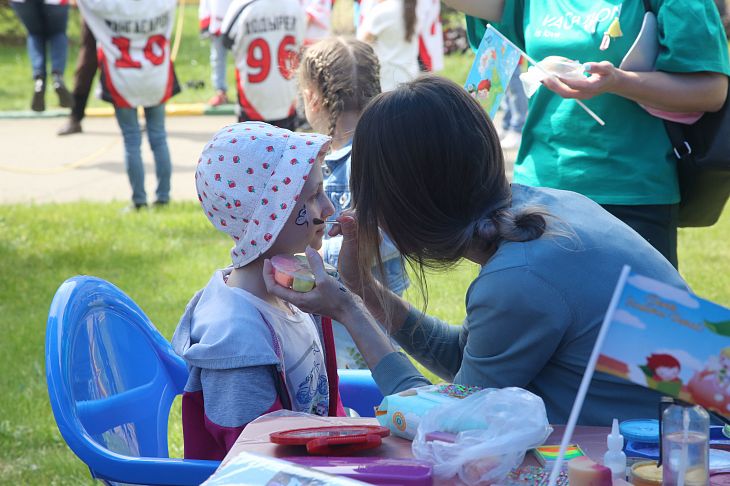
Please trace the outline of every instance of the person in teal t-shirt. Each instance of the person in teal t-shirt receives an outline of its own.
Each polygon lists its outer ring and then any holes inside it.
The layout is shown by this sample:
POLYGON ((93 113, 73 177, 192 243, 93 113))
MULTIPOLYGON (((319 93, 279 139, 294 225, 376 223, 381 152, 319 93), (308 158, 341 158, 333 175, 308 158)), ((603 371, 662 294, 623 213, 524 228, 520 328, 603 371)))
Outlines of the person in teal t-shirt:
POLYGON ((583 62, 591 76, 582 81, 547 79, 531 99, 514 172, 514 182, 570 190, 588 196, 637 231, 676 266, 677 206, 680 199, 676 171, 676 162, 662 120, 649 114, 638 103, 669 112, 712 112, 721 109, 727 93, 727 77, 730 73, 727 43, 718 13, 712 0, 650 0, 651 10, 657 14, 659 53, 654 72, 628 72, 617 68, 633 43, 641 27, 645 9, 643 0, 571 0, 549 1, 512 0, 447 0, 449 4, 475 17, 467 16, 467 29, 472 46, 477 46, 484 32, 487 18, 501 32, 536 60, 555 55, 583 62), (607 123, 601 127, 570 98, 580 98, 607 123))

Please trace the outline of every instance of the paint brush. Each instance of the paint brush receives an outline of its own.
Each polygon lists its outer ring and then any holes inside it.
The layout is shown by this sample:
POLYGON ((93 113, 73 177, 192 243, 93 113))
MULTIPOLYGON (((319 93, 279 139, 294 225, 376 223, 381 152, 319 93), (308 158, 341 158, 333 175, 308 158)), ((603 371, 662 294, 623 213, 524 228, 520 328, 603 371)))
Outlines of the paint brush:
POLYGON ((332 219, 327 220, 323 220, 318 218, 313 218, 312 222, 316 225, 327 224, 340 224, 339 221, 332 219))

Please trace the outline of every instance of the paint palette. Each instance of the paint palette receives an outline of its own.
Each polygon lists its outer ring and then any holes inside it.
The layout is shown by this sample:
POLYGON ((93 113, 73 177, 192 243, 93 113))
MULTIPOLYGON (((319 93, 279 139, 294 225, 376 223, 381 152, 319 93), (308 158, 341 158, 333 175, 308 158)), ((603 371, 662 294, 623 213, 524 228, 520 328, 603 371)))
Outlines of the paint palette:
MULTIPOLYGON (((271 257, 271 262, 274 269, 274 279, 278 284, 299 292, 310 292, 315 286, 315 277, 311 270, 307 259, 305 255, 298 254, 296 255, 283 254, 271 257)), ((325 270, 329 275, 336 276, 337 272, 336 268, 326 263, 324 263, 325 270)))

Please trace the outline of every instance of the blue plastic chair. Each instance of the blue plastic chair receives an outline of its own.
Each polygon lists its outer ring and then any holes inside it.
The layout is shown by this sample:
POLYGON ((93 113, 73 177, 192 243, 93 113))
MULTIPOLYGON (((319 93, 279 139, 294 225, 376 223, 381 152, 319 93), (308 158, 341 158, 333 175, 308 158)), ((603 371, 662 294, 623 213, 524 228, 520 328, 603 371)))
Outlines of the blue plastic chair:
POLYGON ((108 482, 163 485, 189 485, 201 483, 215 471, 220 462, 169 458, 167 440, 169 410, 175 396, 181 393, 189 375, 183 360, 174 353, 168 341, 158 332, 144 313, 131 299, 115 286, 101 279, 87 276, 76 276, 64 282, 56 292, 50 308, 46 333, 46 375, 51 406, 60 432, 71 449, 89 468, 93 477, 108 482))
POLYGON ((374 417, 374 407, 380 404, 383 398, 382 394, 373 380, 370 370, 362 370, 338 369, 339 381, 339 391, 344 406, 353 409, 362 417, 374 417))

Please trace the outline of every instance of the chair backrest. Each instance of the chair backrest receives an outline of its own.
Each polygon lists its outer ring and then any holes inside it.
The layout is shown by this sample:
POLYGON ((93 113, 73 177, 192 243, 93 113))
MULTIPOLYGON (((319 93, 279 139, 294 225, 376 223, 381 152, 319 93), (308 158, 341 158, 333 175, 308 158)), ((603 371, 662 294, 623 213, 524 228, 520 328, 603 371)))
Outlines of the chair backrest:
POLYGON ((110 283, 96 277, 78 276, 65 281, 56 292, 49 312, 46 334, 46 375, 50 401, 59 430, 71 449, 91 469, 92 476, 109 481, 142 484, 199 484, 214 472, 219 463, 215 461, 168 459, 167 430, 169 412, 174 397, 182 392, 188 373, 183 360, 174 353, 168 341, 158 332, 144 313, 127 295, 110 283))
POLYGON ((374 408, 382 402, 383 396, 373 379, 370 370, 364 369, 338 369, 340 394, 343 405, 354 410, 362 417, 375 417, 374 408))

